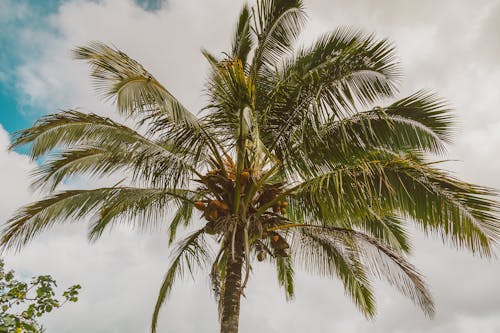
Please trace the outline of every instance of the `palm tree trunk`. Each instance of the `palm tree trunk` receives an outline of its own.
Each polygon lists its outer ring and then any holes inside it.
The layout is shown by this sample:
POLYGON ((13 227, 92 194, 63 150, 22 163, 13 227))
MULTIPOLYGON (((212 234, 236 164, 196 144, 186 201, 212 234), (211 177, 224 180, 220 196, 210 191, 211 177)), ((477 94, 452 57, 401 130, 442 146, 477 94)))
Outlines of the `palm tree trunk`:
POLYGON ((242 234, 240 229, 236 235, 234 253, 234 261, 231 254, 228 255, 228 263, 226 267, 224 286, 222 295, 221 332, 222 333, 237 333, 238 331, 240 308, 241 284, 242 276, 243 254, 242 234))

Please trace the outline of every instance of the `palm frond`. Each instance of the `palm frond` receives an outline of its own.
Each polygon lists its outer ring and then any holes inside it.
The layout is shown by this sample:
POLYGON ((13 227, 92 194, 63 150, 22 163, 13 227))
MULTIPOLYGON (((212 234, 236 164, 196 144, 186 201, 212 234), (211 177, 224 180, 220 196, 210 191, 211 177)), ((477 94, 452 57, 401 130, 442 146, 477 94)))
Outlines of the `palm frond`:
POLYGON ((273 68, 278 63, 281 57, 289 53, 305 22, 306 15, 303 9, 303 4, 301 0, 258 0, 256 5, 257 13, 253 15, 255 20, 254 28, 257 39, 257 46, 254 53, 251 71, 256 79, 262 65, 273 68))
POLYGON ((326 237, 327 235, 317 232, 314 228, 291 228, 290 230, 294 232, 295 240, 292 244, 292 254, 305 270, 322 276, 331 278, 338 277, 342 282, 346 292, 351 298, 360 311, 369 318, 375 315, 376 308, 375 299, 373 294, 371 285, 364 267, 361 263, 357 253, 350 242, 348 238, 336 238, 326 237))
POLYGON ((102 175, 113 172, 123 166, 117 163, 109 163, 105 164, 102 163, 107 155, 108 151, 99 147, 87 147, 85 148, 67 150, 57 154, 57 157, 53 156, 38 167, 32 173, 34 179, 31 184, 34 189, 47 187, 51 192, 66 178, 77 174, 81 174, 95 170, 95 173, 102 175))
POLYGON ((116 104, 118 111, 125 115, 143 117, 159 112, 167 116, 173 123, 182 123, 197 126, 197 119, 139 63, 120 51, 98 42, 93 42, 86 46, 76 48, 73 53, 76 59, 87 60, 92 70, 91 74, 97 90, 104 98, 113 100, 116 104))
POLYGON ((389 150, 395 153, 405 153, 422 154, 427 153, 444 154, 446 150, 445 143, 449 141, 449 135, 452 129, 450 111, 445 102, 434 95, 420 92, 383 108, 378 107, 340 119, 333 117, 324 124, 311 127, 303 126, 291 135, 286 136, 287 145, 285 149, 279 150, 284 169, 295 178, 294 173, 303 177, 318 175, 325 166, 348 163, 357 158, 362 159, 373 150, 389 150))
POLYGON ((305 229, 307 233, 334 243, 347 244, 359 257, 359 263, 363 266, 365 270, 381 278, 385 278, 389 283, 401 291, 404 295, 408 297, 428 315, 432 317, 434 313, 434 304, 427 287, 420 273, 401 255, 376 238, 367 235, 361 232, 351 229, 318 226, 314 225, 296 225, 297 229, 305 229))
POLYGON ((116 174, 124 175, 133 183, 142 186, 165 188, 170 187, 174 188, 187 186, 193 174, 200 175, 194 167, 195 163, 191 157, 178 156, 170 151, 167 147, 159 142, 135 142, 134 144, 117 146, 104 144, 97 146, 78 146, 55 153, 46 160, 33 172, 35 178, 32 184, 35 188, 48 188, 52 191, 64 180, 73 176, 80 176, 101 177, 116 174))
POLYGON ((259 98, 256 105, 257 110, 261 110, 260 125, 264 144, 282 160, 291 145, 290 140, 310 135, 317 136, 321 127, 330 119, 341 119, 356 113, 360 106, 365 107, 376 101, 392 96, 397 90, 396 86, 399 79, 399 71, 392 46, 386 39, 377 40, 374 36, 346 28, 338 30, 322 38, 309 49, 300 51, 297 57, 285 64, 281 70, 271 73, 260 86, 258 93, 259 98))
POLYGON ((161 286, 154 311, 151 326, 151 332, 155 333, 157 329, 157 323, 160 310, 166 299, 170 293, 174 283, 178 277, 182 278, 186 272, 193 274, 194 265, 202 267, 210 260, 210 255, 207 251, 207 247, 203 238, 204 232, 203 228, 195 232, 194 232, 179 243, 172 261, 161 286))
POLYGON ((193 212, 193 203, 189 201, 182 201, 178 207, 176 213, 172 219, 169 226, 169 244, 171 244, 175 239, 179 225, 183 224, 184 226, 188 226, 192 218, 193 212))
MULTIPOLYGON (((188 190, 183 190, 144 188, 122 188, 104 201, 90 225, 88 237, 90 241, 95 241, 100 238, 104 231, 119 222, 125 223, 138 230, 154 230, 161 226, 169 224, 167 218, 171 209, 174 204, 181 205, 185 204, 192 207, 193 201, 193 193, 188 190)), ((169 227, 171 229, 171 224, 176 221, 171 221, 169 227)))
POLYGON ((433 299, 424 281, 422 276, 413 265, 408 262, 404 257, 377 239, 353 230, 346 229, 344 232, 353 235, 357 241, 363 255, 362 260, 372 273, 384 279, 406 296, 419 307, 428 317, 433 317, 435 311, 433 299))
POLYGON ((134 130, 111 120, 94 114, 88 114, 73 110, 63 112, 43 117, 31 128, 18 132, 12 145, 13 147, 33 142, 31 149, 31 157, 36 158, 56 148, 63 149, 46 161, 42 165, 35 173, 36 178, 34 182, 35 187, 47 187, 54 189, 65 177, 87 173, 100 176, 125 169, 131 171, 132 178, 145 180, 154 185, 158 184, 175 187, 179 184, 185 185, 189 176, 197 173, 196 168, 202 166, 205 162, 196 151, 186 150, 175 145, 169 141, 147 138, 134 130))
POLYGON ((119 199, 126 201, 121 207, 122 211, 108 211, 110 217, 116 217, 119 213, 123 213, 130 209, 129 214, 133 215, 146 212, 151 208, 146 205, 140 206, 134 206, 132 198, 134 194, 150 198, 153 202, 153 197, 166 201, 174 199, 187 200, 185 191, 171 191, 160 189, 143 189, 124 187, 112 187, 87 190, 69 190, 56 193, 46 198, 21 208, 13 217, 8 220, 2 231, 1 246, 5 249, 14 248, 18 250, 31 240, 34 236, 58 223, 69 221, 75 222, 89 216, 99 213, 102 208, 114 203, 119 199))
POLYGON ((392 104, 383 110, 389 115, 401 117, 415 121, 430 129, 440 137, 444 141, 448 143, 451 142, 451 137, 453 133, 453 129, 454 117, 447 102, 441 98, 432 93, 423 91, 419 91, 392 104))
POLYGON ((411 246, 408 233, 401 218, 396 216, 381 216, 377 214, 374 214, 373 218, 352 221, 352 229, 360 228, 365 233, 384 242, 384 243, 389 245, 393 251, 408 254, 411 250, 411 246))
POLYGON ((450 239, 455 246, 467 248, 482 255, 491 255, 491 245, 500 239, 500 227, 497 222, 498 203, 490 198, 495 194, 494 190, 462 182, 434 168, 430 165, 417 162, 408 157, 386 153, 375 155, 350 167, 345 165, 339 169, 305 181, 289 190, 294 209, 302 212, 307 217, 314 216, 316 220, 335 224, 339 219, 370 218, 372 211, 391 211, 413 219, 426 230, 438 233, 445 239, 450 239))
POLYGON ((125 53, 98 42, 92 42, 88 46, 76 48, 74 54, 76 58, 86 60, 92 69, 91 73, 98 91, 103 97, 114 101, 120 113, 137 119, 139 125, 148 124, 150 132, 163 134, 179 146, 196 151, 198 155, 206 155, 207 145, 209 150, 213 149, 215 137, 208 135, 207 131, 196 117, 179 102, 176 98, 136 61, 128 57, 125 53))
POLYGON ((241 60, 243 64, 246 64, 248 56, 253 46, 254 42, 251 27, 252 14, 247 4, 245 4, 242 9, 240 13, 232 45, 232 51, 233 57, 241 60))
POLYGON ((122 125, 110 119, 93 114, 89 114, 74 110, 67 110, 59 113, 44 116, 37 120, 33 126, 29 128, 15 133, 13 142, 10 148, 32 143, 31 152, 31 157, 35 159, 57 147, 74 145, 85 142, 97 145, 106 143, 107 145, 129 143, 129 144, 147 139, 129 127, 122 125))
MULTIPOLYGON (((325 155, 329 154, 329 148, 334 151, 342 149, 350 152, 349 146, 365 150, 376 147, 390 149, 394 151, 403 150, 413 150, 438 154, 443 154, 445 151, 444 141, 432 128, 428 127, 421 122, 411 118, 407 118, 395 112, 396 107, 390 106, 387 108, 375 108, 370 111, 361 112, 349 117, 339 120, 335 120, 330 123, 325 124, 319 131, 321 137, 316 141, 327 143, 327 147, 319 151, 325 155)), ((427 111, 420 109, 414 108, 414 111, 425 115, 427 111)), ((310 145, 310 149, 314 149, 314 140, 310 145)), ((427 118, 433 118, 430 114, 427 118)))
POLYGON ((245 109, 253 108, 254 92, 254 84, 251 78, 247 76, 242 62, 238 59, 234 60, 229 60, 220 65, 213 67, 211 75, 206 87, 210 97, 210 103, 207 108, 211 113, 203 119, 211 127, 219 129, 217 135, 222 142, 228 142, 233 145, 237 141, 242 130, 244 120, 242 114, 245 109))
POLYGON ((285 294, 287 300, 291 300, 295 297, 294 288, 294 272, 293 265, 291 257, 284 258, 279 256, 275 258, 276 262, 277 276, 279 284, 284 288, 285 294))

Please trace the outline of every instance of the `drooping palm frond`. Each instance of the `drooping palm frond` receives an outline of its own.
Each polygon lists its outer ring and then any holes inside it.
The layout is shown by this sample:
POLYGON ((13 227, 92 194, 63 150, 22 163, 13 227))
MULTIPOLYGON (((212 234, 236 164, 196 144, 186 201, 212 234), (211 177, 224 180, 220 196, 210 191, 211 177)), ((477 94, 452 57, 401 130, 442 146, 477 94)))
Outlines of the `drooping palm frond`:
POLYGON ((384 109, 385 113, 391 116, 401 117, 417 122, 430 129, 440 137, 440 139, 448 143, 451 142, 451 138, 454 128, 454 116, 447 102, 435 94, 423 91, 419 91, 392 104, 384 109))
POLYGON ((33 173, 34 179, 31 184, 33 188, 37 189, 42 188, 47 188, 52 191, 56 189, 59 184, 65 179, 77 174, 91 173, 92 170, 101 175, 112 173, 123 166, 115 162, 104 164, 102 163, 109 152, 101 147, 89 147, 84 148, 67 150, 57 154, 57 157, 52 156, 48 162, 39 166, 33 173))
POLYGON ((289 191, 291 200, 298 200, 293 208, 326 223, 336 223, 336 220, 365 217, 369 218, 372 211, 391 211, 413 219, 426 230, 438 233, 446 239, 451 239, 456 246, 469 248, 471 251, 490 256, 492 241, 499 239, 500 229, 495 215, 498 210, 498 203, 490 199, 494 192, 490 189, 462 182, 428 165, 416 162, 404 156, 379 154, 360 162, 352 168, 345 165, 339 169, 305 181, 289 191))
POLYGON ((295 297, 294 286, 294 270, 292 261, 291 257, 285 257, 287 258, 280 257, 275 258, 276 262, 277 276, 279 284, 284 288, 285 294, 287 300, 291 300, 295 297))
POLYGON ((203 238, 204 234, 204 229, 202 228, 188 236, 178 244, 175 254, 161 286, 154 311, 151 326, 152 333, 156 332, 158 318, 159 312, 161 308, 172 289, 173 285, 177 278, 182 277, 188 272, 193 275, 194 265, 202 267, 210 260, 210 254, 207 250, 207 246, 203 238))
POLYGON ((93 218, 90 228, 88 236, 91 241, 97 240, 105 230, 111 228, 114 223, 120 222, 125 223, 137 230, 141 230, 148 231, 157 229, 161 226, 169 225, 170 229, 172 222, 167 220, 172 208, 175 204, 180 205, 187 205, 192 207, 194 199, 197 194, 188 190, 158 189, 122 188, 122 189, 102 203, 97 216, 93 218))
POLYGON ((339 278, 342 282, 346 292, 351 298, 361 312, 368 317, 373 317, 376 310, 376 306, 371 284, 368 278, 365 268, 361 263, 357 253, 353 247, 353 245, 348 238, 333 238, 321 233, 315 232, 314 228, 292 228, 296 241, 292 243, 292 254, 296 260, 302 267, 306 271, 325 277, 334 278, 339 278))
POLYGON ((175 188, 186 186, 191 176, 198 173, 193 167, 191 158, 179 157, 171 153, 164 147, 153 143, 150 145, 137 142, 131 145, 109 146, 105 144, 98 146, 87 146, 77 147, 54 154, 42 165, 34 171, 35 178, 32 185, 36 188, 46 188, 53 190, 64 180, 73 176, 80 176, 101 177, 113 174, 125 175, 132 182, 141 186, 146 186, 162 188, 169 187, 175 188))
POLYGON ((12 218, 8 220, 2 231, 1 244, 3 248, 14 248, 19 249, 32 239, 36 235, 58 223, 70 220, 77 221, 83 218, 97 214, 95 224, 90 234, 91 238, 95 238, 99 236, 106 225, 113 219, 119 215, 125 214, 132 219, 128 221, 134 224, 134 218, 140 218, 143 214, 144 223, 157 223, 162 221, 146 219, 150 217, 158 217, 151 215, 160 210, 164 210, 167 203, 172 200, 190 200, 187 196, 188 190, 174 190, 124 187, 112 187, 87 190, 71 190, 59 192, 39 201, 21 208, 12 218), (141 202, 142 198, 146 202, 141 202))
MULTIPOLYGON (((311 239, 320 240, 330 245, 336 244, 341 247, 347 252, 352 251, 359 261, 357 263, 362 267, 361 271, 368 272, 386 280, 392 285, 399 289, 402 293, 408 297, 428 315, 433 317, 434 311, 434 304, 427 287, 420 273, 402 256, 376 238, 367 235, 356 230, 332 227, 327 227, 312 225, 295 225, 292 229, 302 229, 300 234, 303 238, 305 233, 311 239)), ((374 307, 365 309, 362 308, 363 304, 358 303, 355 297, 355 301, 362 311, 369 316, 373 315, 374 307)), ((312 255, 306 258, 306 260, 311 260, 312 255)), ((319 263, 318 268, 323 266, 319 263)), ((357 272, 358 277, 361 273, 357 272)))
POLYGON ((374 214, 373 218, 367 219, 363 219, 351 221, 351 228, 360 230, 386 244, 395 252, 408 254, 411 250, 411 246, 408 233, 404 225, 403 219, 399 217, 390 215, 386 216, 381 216, 374 214))
POLYGON ((37 158, 51 150, 56 148, 64 150, 57 153, 35 172, 36 178, 33 184, 37 187, 47 186, 53 190, 65 177, 89 173, 97 176, 101 176, 121 170, 130 171, 130 176, 135 179, 141 179, 153 186, 159 185, 176 187, 178 184, 185 185, 189 176, 193 173, 197 173, 196 168, 203 166, 204 161, 200 161, 196 151, 184 150, 171 145, 170 141, 147 138, 130 128, 106 118, 92 114, 87 114, 73 110, 42 117, 33 127, 17 133, 12 148, 27 143, 32 143, 31 154, 33 158, 37 158), (68 150, 63 149, 67 147, 72 147, 68 150))
POLYGON ((76 110, 69 110, 58 113, 45 116, 37 120, 33 126, 29 128, 15 133, 14 140, 11 146, 11 149, 25 144, 32 143, 31 152, 31 157, 35 159, 43 155, 53 149, 62 146, 68 146, 77 145, 84 142, 88 143, 114 145, 120 145, 124 143, 133 143, 137 141, 146 141, 147 139, 129 127, 120 124, 110 119, 93 114, 84 113, 76 110))
MULTIPOLYGON (((377 147, 395 150, 404 150, 408 149, 437 154, 443 154, 445 150, 444 142, 440 136, 431 128, 426 126, 419 121, 397 114, 396 107, 391 105, 387 108, 375 108, 370 111, 361 112, 349 117, 342 119, 333 121, 324 125, 320 130, 320 137, 323 142, 329 142, 326 150, 331 147, 335 152, 335 146, 348 151, 350 146, 365 150, 377 147), (334 137, 336 142, 332 142, 334 137)), ((426 111, 415 107, 415 112, 420 111, 425 115, 426 111)))
MULTIPOLYGON (((189 201, 182 201, 178 206, 176 213, 170 222, 169 229, 169 244, 172 244, 176 237, 177 232, 177 228, 181 225, 188 226, 193 216, 193 203, 189 201)), ((199 193, 195 197, 197 200, 199 197, 199 193)))

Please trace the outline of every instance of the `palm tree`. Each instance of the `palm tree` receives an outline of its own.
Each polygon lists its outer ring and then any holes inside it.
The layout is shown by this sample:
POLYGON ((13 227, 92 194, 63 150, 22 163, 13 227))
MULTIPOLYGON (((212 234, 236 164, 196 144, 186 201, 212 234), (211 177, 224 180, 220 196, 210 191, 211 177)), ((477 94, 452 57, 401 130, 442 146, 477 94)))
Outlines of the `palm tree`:
POLYGON ((89 239, 94 240, 114 224, 125 221, 138 229, 148 229, 163 224, 167 217, 170 243, 175 240, 179 226, 199 227, 196 231, 179 241, 159 293, 152 320, 152 332, 156 331, 158 315, 176 280, 200 266, 208 270, 218 302, 222 333, 238 332, 240 300, 254 265, 264 262, 275 265, 279 282, 288 298, 294 297, 294 265, 326 277, 338 277, 355 304, 365 316, 372 317, 376 311, 371 282, 373 278, 383 278, 407 296, 430 317, 434 312, 433 302, 422 276, 406 259, 410 249, 407 224, 416 225, 426 233, 439 235, 445 242, 487 257, 500 235, 500 223, 495 214, 499 207, 490 189, 463 182, 438 169, 433 160, 444 153, 452 133, 452 112, 444 101, 431 93, 419 92, 383 107, 372 106, 396 95, 400 73, 393 46, 386 40, 349 28, 338 29, 321 37, 310 47, 297 50, 294 45, 306 18, 301 0, 258 0, 253 8, 245 5, 240 14, 230 51, 219 57, 203 50, 212 70, 206 84, 207 105, 195 117, 163 86, 137 62, 120 51, 100 43, 92 43, 74 50, 75 57, 88 61, 98 93, 114 102, 120 114, 136 121, 135 129, 98 115, 69 110, 42 117, 31 128, 18 132, 12 147, 31 143, 31 157, 36 159, 52 151, 35 173, 34 187, 49 190, 47 198, 21 208, 5 225, 1 241, 4 248, 20 248, 39 233, 57 223, 90 218, 89 239), (110 187, 92 189, 56 190, 68 176, 85 175, 104 177, 115 173, 128 175, 125 181, 110 187))

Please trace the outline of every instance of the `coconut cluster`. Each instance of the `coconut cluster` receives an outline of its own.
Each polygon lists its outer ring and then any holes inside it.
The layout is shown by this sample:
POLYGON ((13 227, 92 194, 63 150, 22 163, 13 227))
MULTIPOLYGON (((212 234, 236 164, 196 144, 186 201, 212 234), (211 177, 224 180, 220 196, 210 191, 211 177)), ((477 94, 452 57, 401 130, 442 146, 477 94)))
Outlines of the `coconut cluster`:
MULTIPOLYGON (((253 199, 249 204, 247 211, 249 237, 257 252, 257 259, 262 262, 268 253, 274 256, 288 256, 287 250, 289 245, 284 237, 277 231, 273 230, 286 222, 285 217, 288 205, 287 201, 274 201, 283 191, 283 185, 279 183, 266 183, 254 192, 253 199), (270 206, 258 219, 253 215, 263 205, 270 206)), ((230 221, 233 217, 234 207, 234 198, 236 191, 236 181, 237 177, 234 166, 231 162, 227 162, 225 173, 219 169, 209 171, 198 181, 204 185, 204 190, 209 192, 213 198, 201 200, 194 202, 195 207, 202 212, 202 217, 207 220, 205 228, 206 232, 214 235, 223 233, 229 230, 230 221)), ((252 169, 243 169, 239 176, 239 185, 244 197, 249 186, 258 182, 252 169)))

